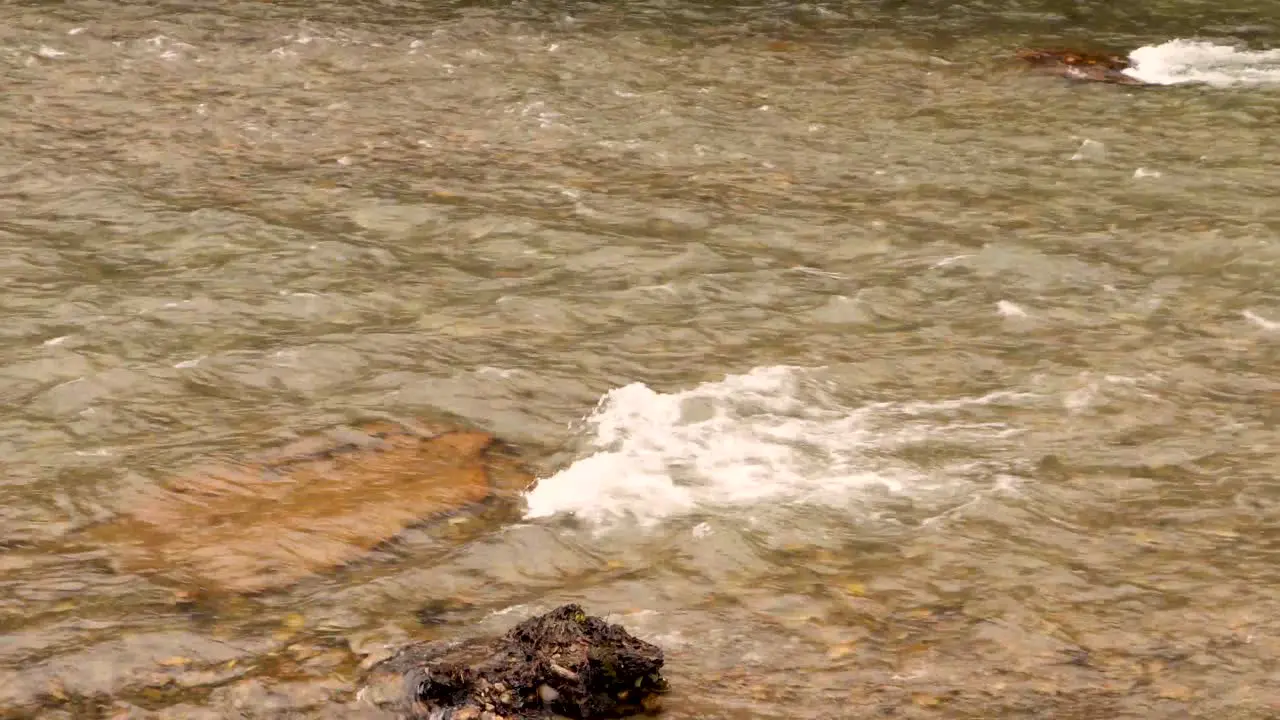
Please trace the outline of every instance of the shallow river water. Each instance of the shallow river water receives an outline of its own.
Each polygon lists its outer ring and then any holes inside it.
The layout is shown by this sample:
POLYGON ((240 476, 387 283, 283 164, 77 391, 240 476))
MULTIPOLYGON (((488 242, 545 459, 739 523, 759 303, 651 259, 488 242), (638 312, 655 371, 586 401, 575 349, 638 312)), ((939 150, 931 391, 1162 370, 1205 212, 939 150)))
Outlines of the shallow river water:
POLYGON ((403 641, 501 630, 525 615, 576 600, 667 649, 668 718, 1277 718, 1280 714, 1280 53, 1273 3, 848 2, 819 4, 303 2, 65 2, 0 6, 0 617, 0 717, 376 717, 354 697, 361 664, 403 641), (362 562, 273 592, 194 607, 176 600, 164 573, 122 573, 85 531, 129 511, 129 493, 205 460, 243 456, 344 422, 442 417, 494 433, 516 446, 540 480, 511 513, 460 533, 413 529, 362 562), (1132 50, 1152 88, 1082 85, 1026 72, 1009 58, 1018 46, 1066 42, 1132 50))

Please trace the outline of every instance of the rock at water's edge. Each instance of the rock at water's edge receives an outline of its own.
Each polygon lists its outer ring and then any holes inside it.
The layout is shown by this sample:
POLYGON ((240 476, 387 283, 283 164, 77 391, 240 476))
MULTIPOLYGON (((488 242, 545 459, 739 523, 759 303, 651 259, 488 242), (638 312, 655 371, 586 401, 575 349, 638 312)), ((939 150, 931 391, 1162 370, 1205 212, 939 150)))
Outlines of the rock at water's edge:
POLYGON ((520 623, 501 637, 452 642, 432 642, 411 646, 373 667, 362 694, 364 699, 408 718, 451 720, 540 720, 558 715, 581 719, 621 717, 653 709, 666 684, 660 673, 664 660, 662 648, 632 636, 621 626, 587 614, 579 605, 569 604, 520 623))

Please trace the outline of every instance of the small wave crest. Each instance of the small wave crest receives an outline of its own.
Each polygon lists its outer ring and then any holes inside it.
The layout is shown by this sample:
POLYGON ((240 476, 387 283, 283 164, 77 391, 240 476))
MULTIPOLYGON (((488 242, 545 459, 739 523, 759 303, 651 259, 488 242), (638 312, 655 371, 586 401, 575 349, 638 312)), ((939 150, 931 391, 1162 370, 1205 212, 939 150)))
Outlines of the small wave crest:
POLYGON ((1140 47, 1129 54, 1129 58, 1132 66, 1124 72, 1134 78, 1150 84, 1168 85, 1194 83, 1222 87, 1249 85, 1280 84, 1280 49, 1261 51, 1244 50, 1233 46, 1203 41, 1176 39, 1160 44, 1140 47))
POLYGON ((568 514, 596 524, 626 517, 647 525, 666 518, 730 507, 790 504, 848 505, 852 501, 908 496, 918 498, 937 492, 962 502, 988 488, 998 474, 969 464, 926 468, 893 458, 892 449, 934 440, 980 444, 1019 432, 999 422, 974 422, 968 410, 1020 400, 1014 392, 934 402, 873 403, 854 408, 843 405, 814 371, 788 366, 771 366, 672 393, 661 393, 637 382, 608 392, 585 422, 587 446, 577 461, 540 482, 526 497, 528 518, 568 514))

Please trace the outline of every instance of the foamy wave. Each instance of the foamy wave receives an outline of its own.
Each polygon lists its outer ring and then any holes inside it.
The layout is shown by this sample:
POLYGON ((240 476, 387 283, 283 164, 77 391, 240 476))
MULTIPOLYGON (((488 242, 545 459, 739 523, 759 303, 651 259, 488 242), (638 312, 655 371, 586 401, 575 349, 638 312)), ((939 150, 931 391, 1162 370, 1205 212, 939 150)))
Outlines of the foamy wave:
POLYGON ((1134 50, 1129 56, 1132 66, 1125 73, 1146 83, 1165 85, 1196 83, 1221 87, 1244 85, 1280 84, 1280 50, 1258 51, 1242 50, 1231 46, 1202 41, 1176 39, 1158 45, 1146 46, 1134 50))
POLYGON ((1018 431, 1000 423, 959 421, 966 409, 1015 400, 1018 396, 1008 393, 930 403, 875 403, 856 408, 845 407, 830 394, 828 385, 803 368, 782 366, 762 368, 666 395, 637 382, 608 392, 585 422, 589 442, 580 460, 542 481, 526 496, 528 518, 568 513, 593 523, 628 517, 645 524, 673 516, 726 507, 784 503, 847 504, 853 499, 922 494, 941 487, 953 495, 960 485, 993 481, 994 472, 968 464, 968 470, 926 469, 891 459, 884 451, 939 438, 966 443, 1005 437, 1018 431))

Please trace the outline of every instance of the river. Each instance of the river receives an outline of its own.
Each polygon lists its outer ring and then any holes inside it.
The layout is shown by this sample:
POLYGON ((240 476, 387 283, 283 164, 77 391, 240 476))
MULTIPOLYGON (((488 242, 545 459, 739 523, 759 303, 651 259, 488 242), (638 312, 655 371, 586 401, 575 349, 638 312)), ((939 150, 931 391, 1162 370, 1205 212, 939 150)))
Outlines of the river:
POLYGON ((376 717, 355 698, 361 663, 399 642, 501 630, 525 616, 574 600, 667 649, 665 718, 1276 718, 1280 713, 1280 53, 1274 2, 1091 2, 518 3, 13 1, 0 6, 0 451, 0 718, 376 717), (458 537, 413 529, 366 563, 202 610, 177 603, 162 574, 122 573, 84 531, 128 511, 129 493, 206 459, 234 458, 361 417, 449 417, 514 443, 540 479, 513 516, 458 537), (1150 88, 1079 84, 1027 72, 1010 58, 1020 45, 1086 44, 1131 52, 1150 88))

